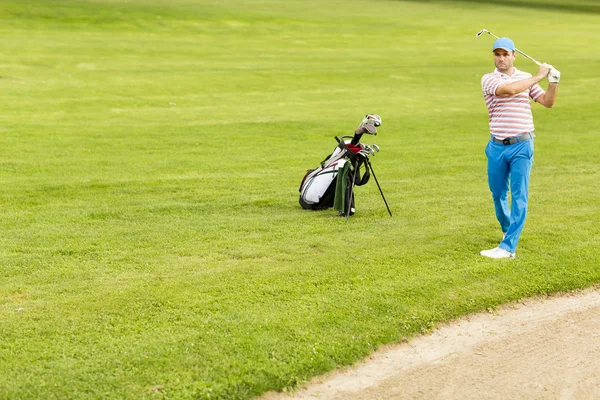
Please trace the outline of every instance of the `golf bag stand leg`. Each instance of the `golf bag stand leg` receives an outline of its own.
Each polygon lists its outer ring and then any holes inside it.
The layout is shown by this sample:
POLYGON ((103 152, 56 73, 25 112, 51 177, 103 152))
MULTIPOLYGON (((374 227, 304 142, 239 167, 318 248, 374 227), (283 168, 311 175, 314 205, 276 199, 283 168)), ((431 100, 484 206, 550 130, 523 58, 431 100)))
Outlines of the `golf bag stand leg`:
POLYGON ((392 215, 392 213, 385 198, 381 188, 377 179, 374 171, 369 159, 367 157, 366 162, 368 163, 369 167, 370 168, 379 190, 385 204, 388 212, 391 217, 392 215))

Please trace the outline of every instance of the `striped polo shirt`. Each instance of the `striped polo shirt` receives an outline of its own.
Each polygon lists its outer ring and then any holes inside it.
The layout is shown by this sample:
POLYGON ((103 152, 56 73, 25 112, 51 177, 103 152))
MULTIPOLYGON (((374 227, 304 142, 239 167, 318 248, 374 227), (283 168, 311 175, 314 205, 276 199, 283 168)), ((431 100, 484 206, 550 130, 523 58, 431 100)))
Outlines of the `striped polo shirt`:
POLYGON ((504 74, 496 70, 483 76, 481 80, 482 89, 489 115, 489 122, 490 132, 495 138, 503 139, 534 131, 533 117, 531 109, 530 98, 535 100, 546 92, 537 84, 535 84, 524 91, 515 95, 503 95, 499 96, 495 95, 497 88, 502 84, 530 78, 532 75, 526 72, 521 71, 515 68, 512 76, 504 74))

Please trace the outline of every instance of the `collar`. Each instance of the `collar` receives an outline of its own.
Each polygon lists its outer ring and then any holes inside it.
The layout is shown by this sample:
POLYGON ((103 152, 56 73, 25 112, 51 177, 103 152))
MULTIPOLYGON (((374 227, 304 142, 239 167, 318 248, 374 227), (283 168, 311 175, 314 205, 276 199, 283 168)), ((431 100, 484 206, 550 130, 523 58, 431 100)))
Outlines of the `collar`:
POLYGON ((516 67, 513 67, 514 70, 512 75, 505 74, 501 72, 496 68, 494 72, 494 73, 502 78, 511 78, 520 72, 516 67))

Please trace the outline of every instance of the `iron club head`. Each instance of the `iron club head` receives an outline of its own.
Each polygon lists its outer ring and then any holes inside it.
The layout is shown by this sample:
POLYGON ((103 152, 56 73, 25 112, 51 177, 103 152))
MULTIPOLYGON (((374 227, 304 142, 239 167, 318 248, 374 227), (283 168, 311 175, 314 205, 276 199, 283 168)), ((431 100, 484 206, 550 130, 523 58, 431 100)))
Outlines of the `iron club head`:
POLYGON ((481 29, 476 35, 476 37, 480 37, 483 33, 486 33, 498 39, 499 37, 494 34, 488 30, 486 29, 481 29))

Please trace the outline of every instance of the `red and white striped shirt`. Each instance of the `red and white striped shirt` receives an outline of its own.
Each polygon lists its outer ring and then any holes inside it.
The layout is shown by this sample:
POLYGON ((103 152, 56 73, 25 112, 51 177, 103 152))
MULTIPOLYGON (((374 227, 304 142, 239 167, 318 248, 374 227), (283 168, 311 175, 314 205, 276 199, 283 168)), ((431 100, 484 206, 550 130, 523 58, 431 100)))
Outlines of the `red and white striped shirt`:
POLYGON ((489 115, 489 122, 490 132, 495 138, 503 139, 534 131, 533 117, 529 98, 535 100, 546 92, 537 84, 535 84, 524 91, 515 95, 503 95, 497 96, 495 93, 499 85, 529 78, 533 75, 526 72, 521 71, 515 68, 513 75, 511 76, 502 73, 496 70, 483 76, 481 80, 482 89, 489 115))

